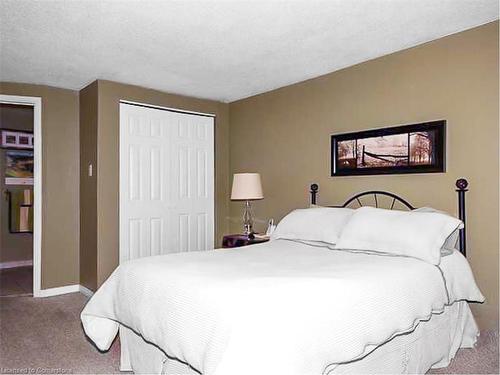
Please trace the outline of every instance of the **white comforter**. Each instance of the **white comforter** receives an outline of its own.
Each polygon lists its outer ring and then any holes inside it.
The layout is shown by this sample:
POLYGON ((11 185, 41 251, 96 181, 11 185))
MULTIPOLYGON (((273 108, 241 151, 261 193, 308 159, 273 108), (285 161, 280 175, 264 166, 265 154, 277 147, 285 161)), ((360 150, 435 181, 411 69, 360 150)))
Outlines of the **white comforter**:
POLYGON ((363 356, 398 333, 410 331, 422 320, 442 311, 445 305, 459 299, 484 300, 475 284, 465 259, 458 261, 459 266, 450 266, 451 271, 411 258, 373 255, 334 250, 283 240, 276 240, 268 243, 237 249, 184 253, 138 259, 121 265, 94 295, 81 314, 84 330, 102 351, 109 348, 121 323, 161 348, 168 355, 188 363, 204 374, 230 375, 259 374, 321 374, 329 364, 349 361, 363 356), (469 281, 462 287, 447 291, 445 277, 457 267, 466 267, 461 273, 469 281))

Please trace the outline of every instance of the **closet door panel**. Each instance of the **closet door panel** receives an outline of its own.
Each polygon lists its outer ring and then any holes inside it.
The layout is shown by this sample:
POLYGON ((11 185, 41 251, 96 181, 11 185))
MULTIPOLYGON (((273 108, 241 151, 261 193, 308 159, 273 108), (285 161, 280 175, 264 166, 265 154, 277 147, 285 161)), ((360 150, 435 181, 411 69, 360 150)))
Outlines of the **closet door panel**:
POLYGON ((126 104, 122 103, 120 109, 120 262, 141 257, 184 251, 194 251, 212 249, 214 241, 214 118, 210 117, 126 104))

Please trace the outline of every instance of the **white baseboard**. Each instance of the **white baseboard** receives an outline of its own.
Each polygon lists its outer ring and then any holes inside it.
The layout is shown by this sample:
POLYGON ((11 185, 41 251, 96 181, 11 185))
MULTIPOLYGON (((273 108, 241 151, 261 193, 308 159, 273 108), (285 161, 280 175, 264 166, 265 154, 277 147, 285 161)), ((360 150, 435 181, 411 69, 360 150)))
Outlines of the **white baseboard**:
POLYGON ((48 297, 78 292, 80 291, 80 285, 76 284, 75 285, 71 285, 46 289, 42 289, 38 292, 40 293, 35 293, 34 297, 48 297))
POLYGON ((19 267, 32 266, 33 264, 33 260, 22 260, 20 261, 16 261, 4 262, 0 263, 0 269, 4 269, 15 268, 19 267))
POLYGON ((49 297, 79 292, 83 294, 88 297, 90 297, 95 293, 83 285, 75 284, 71 285, 40 290, 39 293, 35 293, 34 297, 49 297))
POLYGON ((93 291, 89 289, 82 285, 79 285, 79 291, 83 294, 88 297, 92 297, 94 293, 93 291))

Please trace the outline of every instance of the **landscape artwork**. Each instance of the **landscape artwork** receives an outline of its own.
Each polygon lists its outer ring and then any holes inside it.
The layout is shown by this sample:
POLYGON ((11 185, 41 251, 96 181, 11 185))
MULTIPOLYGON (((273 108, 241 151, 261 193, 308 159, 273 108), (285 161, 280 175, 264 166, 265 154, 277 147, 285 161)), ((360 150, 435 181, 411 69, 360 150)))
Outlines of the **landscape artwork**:
POLYGON ((33 185, 33 176, 34 166, 33 151, 16 151, 10 150, 6 152, 5 185, 33 185))
POLYGON ((344 175, 407 173, 444 172, 445 165, 444 161, 445 149, 445 120, 425 123, 378 129, 332 136, 332 176, 344 175))

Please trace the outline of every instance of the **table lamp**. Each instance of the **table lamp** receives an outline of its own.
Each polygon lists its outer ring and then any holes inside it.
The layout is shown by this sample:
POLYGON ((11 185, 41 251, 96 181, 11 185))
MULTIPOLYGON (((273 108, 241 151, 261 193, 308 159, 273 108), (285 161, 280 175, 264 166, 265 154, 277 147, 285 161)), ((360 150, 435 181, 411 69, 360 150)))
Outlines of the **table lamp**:
POLYGON ((259 200, 264 198, 262 189, 260 173, 236 173, 233 177, 233 182, 231 196, 231 200, 241 201, 245 201, 245 210, 243 215, 244 229, 244 234, 249 235, 253 234, 253 221, 250 201, 255 200, 259 200))

